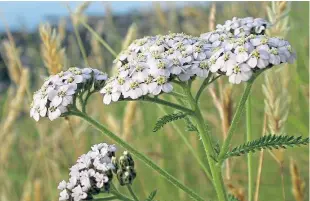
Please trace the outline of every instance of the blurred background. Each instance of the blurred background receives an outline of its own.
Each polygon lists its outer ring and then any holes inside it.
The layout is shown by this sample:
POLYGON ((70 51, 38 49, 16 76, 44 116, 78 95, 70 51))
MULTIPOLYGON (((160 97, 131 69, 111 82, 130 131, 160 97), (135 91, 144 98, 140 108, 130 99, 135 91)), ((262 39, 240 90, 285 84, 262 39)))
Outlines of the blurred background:
MULTIPOLYGON (((73 66, 85 67, 85 60, 93 67, 112 74, 112 62, 114 58, 101 44, 97 37, 78 20, 81 19, 85 22, 118 53, 129 45, 133 40, 147 35, 166 34, 170 32, 182 32, 196 36, 214 29, 216 25, 234 17, 245 17, 249 16, 265 18, 274 24, 268 34, 287 38, 297 52, 297 62, 269 70, 256 81, 252 92, 253 116, 253 125, 255 138, 271 133, 308 136, 309 126, 309 2, 166 2, 69 2, 0 2, 0 9, 0 182, 0 201, 51 201, 58 200, 57 186, 60 181, 68 178, 68 168, 72 166, 80 155, 87 152, 92 144, 111 141, 79 119, 71 117, 58 119, 52 122, 44 118, 37 123, 28 116, 33 92, 39 89, 45 77, 73 66), (85 54, 81 53, 81 47, 85 47, 85 54)), ((206 163, 200 141, 195 132, 187 132, 182 121, 175 123, 181 128, 177 131, 173 125, 167 125, 158 133, 151 132, 156 119, 164 115, 163 111, 149 103, 119 103, 104 107, 101 96, 97 94, 91 97, 88 109, 90 115, 99 120, 166 170, 208 200, 215 200, 215 194, 210 183, 183 140, 188 141, 206 163)), ((291 201, 309 200, 309 157, 308 146, 284 151, 258 152, 254 155, 256 171, 255 175, 256 187, 254 200, 291 201)), ((225 138, 232 116, 243 89, 243 85, 231 86, 225 78, 221 78, 203 93, 201 104, 204 116, 211 126, 214 140, 220 142, 225 138)), ((158 189, 157 200, 166 201, 191 200, 187 196, 141 163, 137 162, 138 177, 134 182, 133 188, 141 198, 146 198, 151 191, 158 189)), ((225 164, 224 175, 227 189, 242 201, 247 201, 247 170, 246 157, 242 156, 231 160, 225 164)), ((244 142, 245 136, 245 119, 242 120, 234 137, 234 146, 244 142)), ((198 88, 201 81, 194 82, 194 89, 198 88)))

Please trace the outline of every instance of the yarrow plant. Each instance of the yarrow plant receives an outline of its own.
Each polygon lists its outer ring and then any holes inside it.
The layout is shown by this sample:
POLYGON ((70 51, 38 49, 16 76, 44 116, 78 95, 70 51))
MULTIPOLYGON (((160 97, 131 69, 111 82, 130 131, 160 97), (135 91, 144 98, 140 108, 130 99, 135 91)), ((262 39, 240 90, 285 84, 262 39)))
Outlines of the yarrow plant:
POLYGON ((70 105, 74 104, 77 97, 82 96, 86 91, 90 92, 89 90, 93 87, 95 91, 102 87, 104 83, 107 78, 107 74, 103 73, 96 69, 88 68, 81 69, 76 67, 74 67, 64 72, 63 71, 46 79, 41 89, 36 92, 33 97, 33 101, 31 105, 30 116, 34 118, 37 122, 41 117, 48 117, 51 121, 56 119, 67 112, 68 112, 70 105))
MULTIPOLYGON (((105 134, 126 150, 119 159, 115 158, 115 146, 104 144, 95 145, 92 150, 78 159, 77 164, 71 168, 69 182, 62 181, 58 186, 61 191, 59 200, 85 200, 94 199, 95 194, 110 192, 114 196, 101 199, 106 200, 118 199, 123 200, 132 200, 116 191, 112 184, 112 175, 115 174, 121 186, 127 186, 130 194, 135 201, 141 200, 135 195, 131 185, 136 176, 136 169, 132 155, 150 167, 174 185, 182 190, 195 200, 201 201, 206 200, 183 184, 148 158, 97 121, 87 115, 86 109, 87 101, 91 94, 100 91, 103 97, 103 103, 108 105, 113 102, 126 101, 147 101, 179 110, 178 113, 169 114, 157 121, 154 131, 158 130, 166 124, 173 121, 185 118, 188 128, 198 134, 203 145, 208 162, 209 168, 203 168, 212 182, 219 201, 226 201, 232 199, 226 192, 222 176, 222 164, 228 158, 267 148, 282 148, 308 144, 310 139, 291 136, 275 136, 271 135, 241 145, 229 151, 232 137, 240 119, 255 79, 264 71, 282 63, 293 63, 296 57, 295 53, 288 41, 281 38, 268 36, 264 33, 271 25, 266 21, 260 18, 246 17, 248 18, 234 18, 216 26, 216 30, 202 34, 199 38, 180 33, 171 33, 167 35, 151 36, 136 40, 126 49, 122 51, 114 61, 117 70, 117 74, 108 79, 107 74, 91 68, 71 68, 67 71, 52 76, 47 79, 39 91, 35 93, 30 115, 37 121, 42 117, 47 117, 51 120, 64 116, 72 115, 80 117, 105 134), (247 83, 228 131, 227 137, 221 146, 216 146, 212 140, 210 130, 202 115, 199 105, 199 99, 205 88, 221 76, 227 76, 229 81, 234 84, 247 83), (205 79, 194 96, 190 84, 197 78, 205 79), (167 101, 158 97, 169 93, 178 99, 177 103, 167 101), (182 93, 176 92, 178 88, 182 93)), ((153 200, 157 191, 153 191, 147 200, 153 200)), ((106 48, 110 49, 107 44, 103 43, 106 48)))
POLYGON ((113 176, 112 172, 115 168, 112 161, 115 156, 116 147, 113 145, 109 145, 105 143, 101 143, 93 146, 91 150, 87 154, 83 154, 77 161, 77 163, 70 168, 70 177, 69 182, 63 181, 59 183, 58 189, 61 190, 59 200, 65 201, 70 200, 78 201, 86 199, 91 199, 93 194, 98 194, 102 188, 104 192, 109 191, 110 187, 110 183, 113 176))

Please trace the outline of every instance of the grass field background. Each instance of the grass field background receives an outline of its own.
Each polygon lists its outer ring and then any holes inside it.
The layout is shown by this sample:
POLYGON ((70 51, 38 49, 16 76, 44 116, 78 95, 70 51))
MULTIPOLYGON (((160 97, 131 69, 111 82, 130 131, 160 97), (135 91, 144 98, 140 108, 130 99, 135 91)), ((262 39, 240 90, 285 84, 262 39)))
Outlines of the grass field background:
MULTIPOLYGON (((22 37, 26 42, 22 44, 16 42, 20 58, 27 55, 27 63, 21 58, 22 66, 29 69, 28 90, 22 90, 20 79, 20 72, 14 82, 14 73, 11 68, 16 67, 17 59, 3 48, 1 54, 4 59, 0 72, 9 71, 10 84, 0 95, 0 201, 37 201, 58 200, 57 186, 60 181, 68 178, 68 170, 80 155, 87 152, 92 144, 103 142, 114 143, 79 119, 71 117, 66 120, 62 118, 52 122, 42 118, 38 123, 29 117, 29 108, 32 93, 38 89, 43 82, 42 77, 49 75, 40 53, 40 42, 38 35, 22 32, 22 37)), ((158 106, 147 103, 130 104, 126 103, 118 103, 107 106, 103 105, 101 96, 97 94, 92 96, 88 105, 89 114, 103 123, 137 149, 149 156, 159 165, 208 200, 216 200, 215 194, 210 183, 176 130, 169 124, 157 133, 151 132, 157 119, 165 114, 158 106)), ((106 4, 103 8, 107 11, 102 20, 92 26, 97 32, 101 33, 116 52, 120 52, 125 40, 130 40, 148 35, 165 34, 169 32, 183 32, 187 34, 196 35, 209 31, 212 22, 218 24, 235 16, 240 17, 249 16, 267 18, 267 9, 271 2, 242 2, 238 3, 228 2, 216 3, 216 12, 207 5, 201 6, 186 7, 179 9, 173 4, 167 4, 168 10, 163 10, 159 4, 154 3, 151 12, 140 11, 131 15, 131 24, 122 25, 115 22, 116 18, 106 4), (215 21, 210 20, 210 15, 214 11, 215 21), (128 33, 128 28, 133 33, 128 33)), ((283 132, 292 135, 308 136, 309 130, 309 29, 309 2, 292 2, 288 17, 289 21, 286 27, 290 27, 285 37, 289 40, 297 53, 297 60, 294 64, 277 67, 267 72, 283 84, 275 94, 283 88, 287 89, 287 94, 280 100, 290 100, 288 105, 289 111, 283 132)), ((284 188, 286 201, 298 201, 292 194, 293 185, 290 170, 291 160, 295 161, 300 172, 299 176, 305 183, 303 200, 309 200, 309 157, 308 146, 283 151, 283 173, 284 185, 282 185, 280 166, 268 151, 264 152, 259 199, 261 201, 283 201, 282 188, 284 188)), ((157 200, 168 201, 191 200, 185 194, 177 189, 143 164, 137 161, 137 178, 134 182, 133 187, 140 197, 146 197, 153 189, 158 189, 157 200)), ((89 33, 82 39, 86 48, 89 62, 92 67, 111 72, 113 57, 83 26, 79 24, 81 33, 89 33)), ((255 138, 261 137, 264 125, 265 103, 266 97, 261 87, 266 83, 264 74, 255 82, 252 94, 253 131, 255 138)), ((230 191, 245 201, 247 193, 247 171, 246 156, 231 159, 231 179, 226 181, 230 191)), ((221 120, 209 91, 205 90, 201 99, 201 107, 205 118, 210 124, 214 141, 222 142, 223 138, 221 120)), ((83 60, 73 32, 66 32, 64 43, 67 61, 64 69, 70 66, 83 66, 83 60)), ((244 87, 242 84, 231 87, 225 77, 214 85, 217 91, 221 84, 227 93, 231 88, 231 107, 234 111, 244 87)), ((196 133, 186 132, 182 120, 176 123, 206 163, 201 145, 196 133)), ((242 118, 233 140, 233 146, 243 143, 245 138, 245 118, 242 118)), ((259 166, 259 151, 254 156, 256 171, 259 166)), ((268 118, 266 134, 271 130, 267 127, 273 122, 268 118)), ((193 85, 197 90, 201 81, 197 80, 193 85)), ((8 37, 2 37, 3 43, 8 37)), ((90 15, 87 22, 92 22, 90 15)), ((61 31, 61 23, 57 31, 61 31)), ((3 73, 2 79, 6 79, 3 73)))

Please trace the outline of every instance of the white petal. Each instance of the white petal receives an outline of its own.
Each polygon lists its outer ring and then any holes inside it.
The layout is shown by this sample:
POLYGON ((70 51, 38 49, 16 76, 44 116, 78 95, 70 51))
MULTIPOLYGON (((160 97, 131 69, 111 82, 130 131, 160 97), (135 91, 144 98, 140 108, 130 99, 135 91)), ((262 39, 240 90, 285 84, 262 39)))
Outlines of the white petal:
POLYGON ((107 105, 111 103, 111 99, 112 99, 110 94, 106 94, 103 99, 103 103, 107 105))
POLYGON ((112 99, 114 102, 118 101, 119 98, 121 94, 120 92, 116 92, 112 94, 112 99))
POLYGON ((248 61, 247 60, 247 64, 252 68, 255 68, 257 64, 258 61, 256 57, 250 57, 248 61))
POLYGON ((164 84, 162 90, 167 93, 171 92, 173 90, 173 86, 169 83, 165 83, 167 84, 164 84))
POLYGON ((71 96, 65 96, 62 101, 62 105, 65 106, 66 106, 72 103, 73 101, 73 97, 71 96))
POLYGON ((162 86, 161 88, 161 86, 157 86, 152 92, 153 95, 158 95, 161 91, 162 86))
POLYGON ((62 102, 62 98, 59 96, 55 96, 52 100, 51 105, 56 107, 60 105, 62 102))

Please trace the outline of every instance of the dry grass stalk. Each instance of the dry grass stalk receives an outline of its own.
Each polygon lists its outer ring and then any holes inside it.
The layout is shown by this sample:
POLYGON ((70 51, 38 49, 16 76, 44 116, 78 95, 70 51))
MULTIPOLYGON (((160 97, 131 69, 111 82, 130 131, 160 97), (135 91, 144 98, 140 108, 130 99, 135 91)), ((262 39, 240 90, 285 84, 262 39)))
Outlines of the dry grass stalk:
POLYGON ((20 112, 23 105, 24 98, 26 91, 28 85, 29 71, 27 68, 23 68, 21 74, 20 83, 16 93, 16 95, 9 105, 9 109, 10 108, 4 123, 3 124, 0 135, 0 140, 8 133, 11 131, 12 127, 12 126, 15 122, 20 112))
POLYGON ((33 201, 42 201, 42 196, 43 198, 42 192, 43 188, 42 190, 42 181, 39 179, 35 179, 34 183, 33 196, 33 201))
POLYGON ((24 185, 26 185, 26 187, 24 189, 22 196, 21 201, 32 201, 32 188, 30 184, 28 183, 24 185))
POLYGON ((301 177, 300 174, 298 166, 296 162, 292 159, 290 161, 290 172, 292 184, 292 192, 296 201, 304 201, 305 195, 305 183, 301 177))
MULTIPOLYGON (((104 68, 104 63, 103 50, 101 45, 97 38, 92 34, 91 37, 90 41, 91 49, 91 55, 90 55, 88 60, 91 66, 97 66, 103 68, 104 68)), ((98 34, 102 34, 103 32, 104 25, 104 21, 99 21, 96 26, 96 31, 98 34)))
POLYGON ((3 43, 5 55, 6 57, 6 64, 10 78, 17 86, 20 82, 21 70, 18 65, 19 65, 20 59, 19 61, 20 55, 20 50, 16 48, 16 46, 12 43, 8 41, 4 41, 3 43), (13 53, 15 52, 17 55, 17 56, 13 53))
POLYGON ((211 31, 215 29, 216 13, 216 4, 214 3, 211 5, 209 18, 208 23, 209 31, 211 31))
POLYGON ((58 27, 58 32, 60 41, 63 41, 65 39, 66 35, 66 30, 67 32, 66 28, 67 24, 66 25, 66 20, 65 18, 61 18, 59 21, 58 25, 57 29, 58 27))
POLYGON ((8 158, 11 153, 11 148, 16 137, 17 136, 12 133, 8 133, 8 135, 3 138, 2 141, 6 143, 2 143, 0 149, 0 164, 4 165, 2 166, 7 166, 8 164, 9 158, 8 158))
POLYGON ((277 2, 272 2, 270 6, 266 8, 268 16, 269 21, 273 24, 273 27, 269 28, 267 33, 270 34, 279 35, 283 37, 285 37, 289 30, 289 18, 288 14, 290 10, 290 3, 286 1, 275 1, 277 2))
POLYGON ((215 12, 212 13, 212 10, 209 16, 208 16, 204 10, 196 7, 192 7, 188 6, 183 9, 184 21, 181 25, 186 32, 193 35, 200 35, 200 34, 208 31, 209 30, 207 24, 206 19, 209 19, 210 21, 210 17, 211 17, 211 19, 213 14, 215 18, 215 12))
POLYGON ((61 48, 61 42, 59 34, 57 34, 56 29, 52 29, 50 25, 48 23, 46 24, 40 25, 39 30, 41 41, 42 41, 41 50, 42 55, 45 66, 48 70, 50 75, 56 74, 62 70, 64 65, 65 65, 65 57, 66 59, 65 52, 65 48, 61 48))
POLYGON ((132 131, 133 127, 134 122, 135 124, 135 119, 137 108, 137 102, 135 101, 130 101, 132 102, 128 102, 126 107, 125 110, 125 114, 123 120, 123 136, 125 140, 130 140, 131 138, 132 131))
POLYGON ((167 23, 168 21, 166 16, 165 13, 161 7, 160 2, 154 2, 153 4, 155 11, 156 16, 159 24, 164 30, 168 30, 168 25, 167 23))
POLYGON ((115 117, 109 114, 107 115, 109 116, 105 117, 105 121, 107 124, 110 130, 111 129, 114 133, 119 134, 120 134, 120 129, 121 131, 120 123, 115 117))
POLYGON ((137 26, 134 22, 133 25, 132 23, 128 30, 124 40, 123 41, 122 45, 122 49, 124 49, 128 47, 133 40, 137 38, 137 26))
MULTIPOLYGON (((277 134, 283 134, 285 125, 289 112, 289 108, 290 98, 287 89, 283 87, 279 80, 279 76, 277 76, 277 72, 272 71, 265 75, 265 84, 263 84, 263 93, 265 97, 264 104, 265 102, 265 112, 267 116, 268 120, 268 128, 270 133, 277 134)), ((272 152, 280 163, 282 163, 284 159, 282 150, 276 150, 272 152)))
MULTIPOLYGON (((261 182, 261 178, 263 163, 264 155, 264 151, 263 149, 260 153, 259 158, 259 164, 257 172, 256 185, 254 196, 254 201, 258 201, 259 195, 259 190, 261 182)), ((262 136, 265 135, 267 128, 267 116, 268 115, 264 114, 264 120, 262 132, 262 136)))
POLYGON ((82 2, 74 11, 74 16, 73 14, 72 18, 73 16, 72 21, 74 25, 74 26, 78 26, 80 21, 83 20, 83 21, 87 21, 87 16, 85 15, 84 14, 85 11, 89 6, 91 2, 92 1, 84 1, 86 2, 82 2))
MULTIPOLYGON (((10 48, 11 46, 10 50, 11 51, 6 53, 9 54, 10 54, 10 58, 14 61, 16 66, 13 66, 15 67, 17 66, 19 69, 19 75, 21 72, 23 67, 20 59, 19 52, 12 34, 11 33, 9 27, 5 18, 3 17, 5 16, 1 16, 3 23, 4 24, 6 33, 9 40, 10 48)), ((17 79, 16 81, 15 79, 16 83, 18 83, 17 79)), ((13 71, 17 71, 16 69, 13 71)), ((8 67, 10 67, 9 65, 8 67)))
POLYGON ((244 190, 244 189, 240 187, 235 187, 233 184, 229 183, 227 184, 228 190, 229 192, 240 201, 246 201, 244 190))
MULTIPOLYGON (((263 85, 263 90, 265 97, 265 113, 267 114, 269 131, 274 134, 284 134, 284 126, 287 120, 289 112, 289 105, 290 99, 289 94, 287 90, 289 81, 289 70, 286 64, 286 68, 282 68, 285 70, 277 71, 270 71, 265 74, 265 85, 263 85), (282 73, 283 74, 280 76, 276 74, 282 73)), ((280 36, 285 37, 289 29, 289 18, 288 14, 290 10, 290 2, 271 2, 271 7, 266 8, 269 20, 274 26, 266 33, 280 36)), ((283 198, 285 201, 284 179, 284 175, 283 171, 284 167, 284 149, 271 151, 270 153, 278 164, 279 164, 281 176, 282 184, 282 190, 283 198)))
MULTIPOLYGON (((213 84, 210 88, 209 86, 209 92, 212 98, 214 104, 217 109, 220 116, 221 122, 221 127, 223 135, 223 140, 225 140, 230 126, 230 123, 232 119, 232 110, 233 108, 232 103, 233 105, 232 98, 232 85, 224 85, 224 87, 223 88, 223 84, 220 80, 219 85, 219 95, 217 95, 214 85, 213 84)), ((229 160, 226 160, 225 176, 227 180, 230 180, 231 178, 230 168, 230 164, 229 160)))
POLYGON ((145 128, 145 124, 144 120, 145 120, 144 118, 142 109, 139 107, 138 106, 136 113, 136 122, 139 122, 139 126, 137 127, 137 131, 138 133, 142 133, 146 130, 144 130, 145 128))

